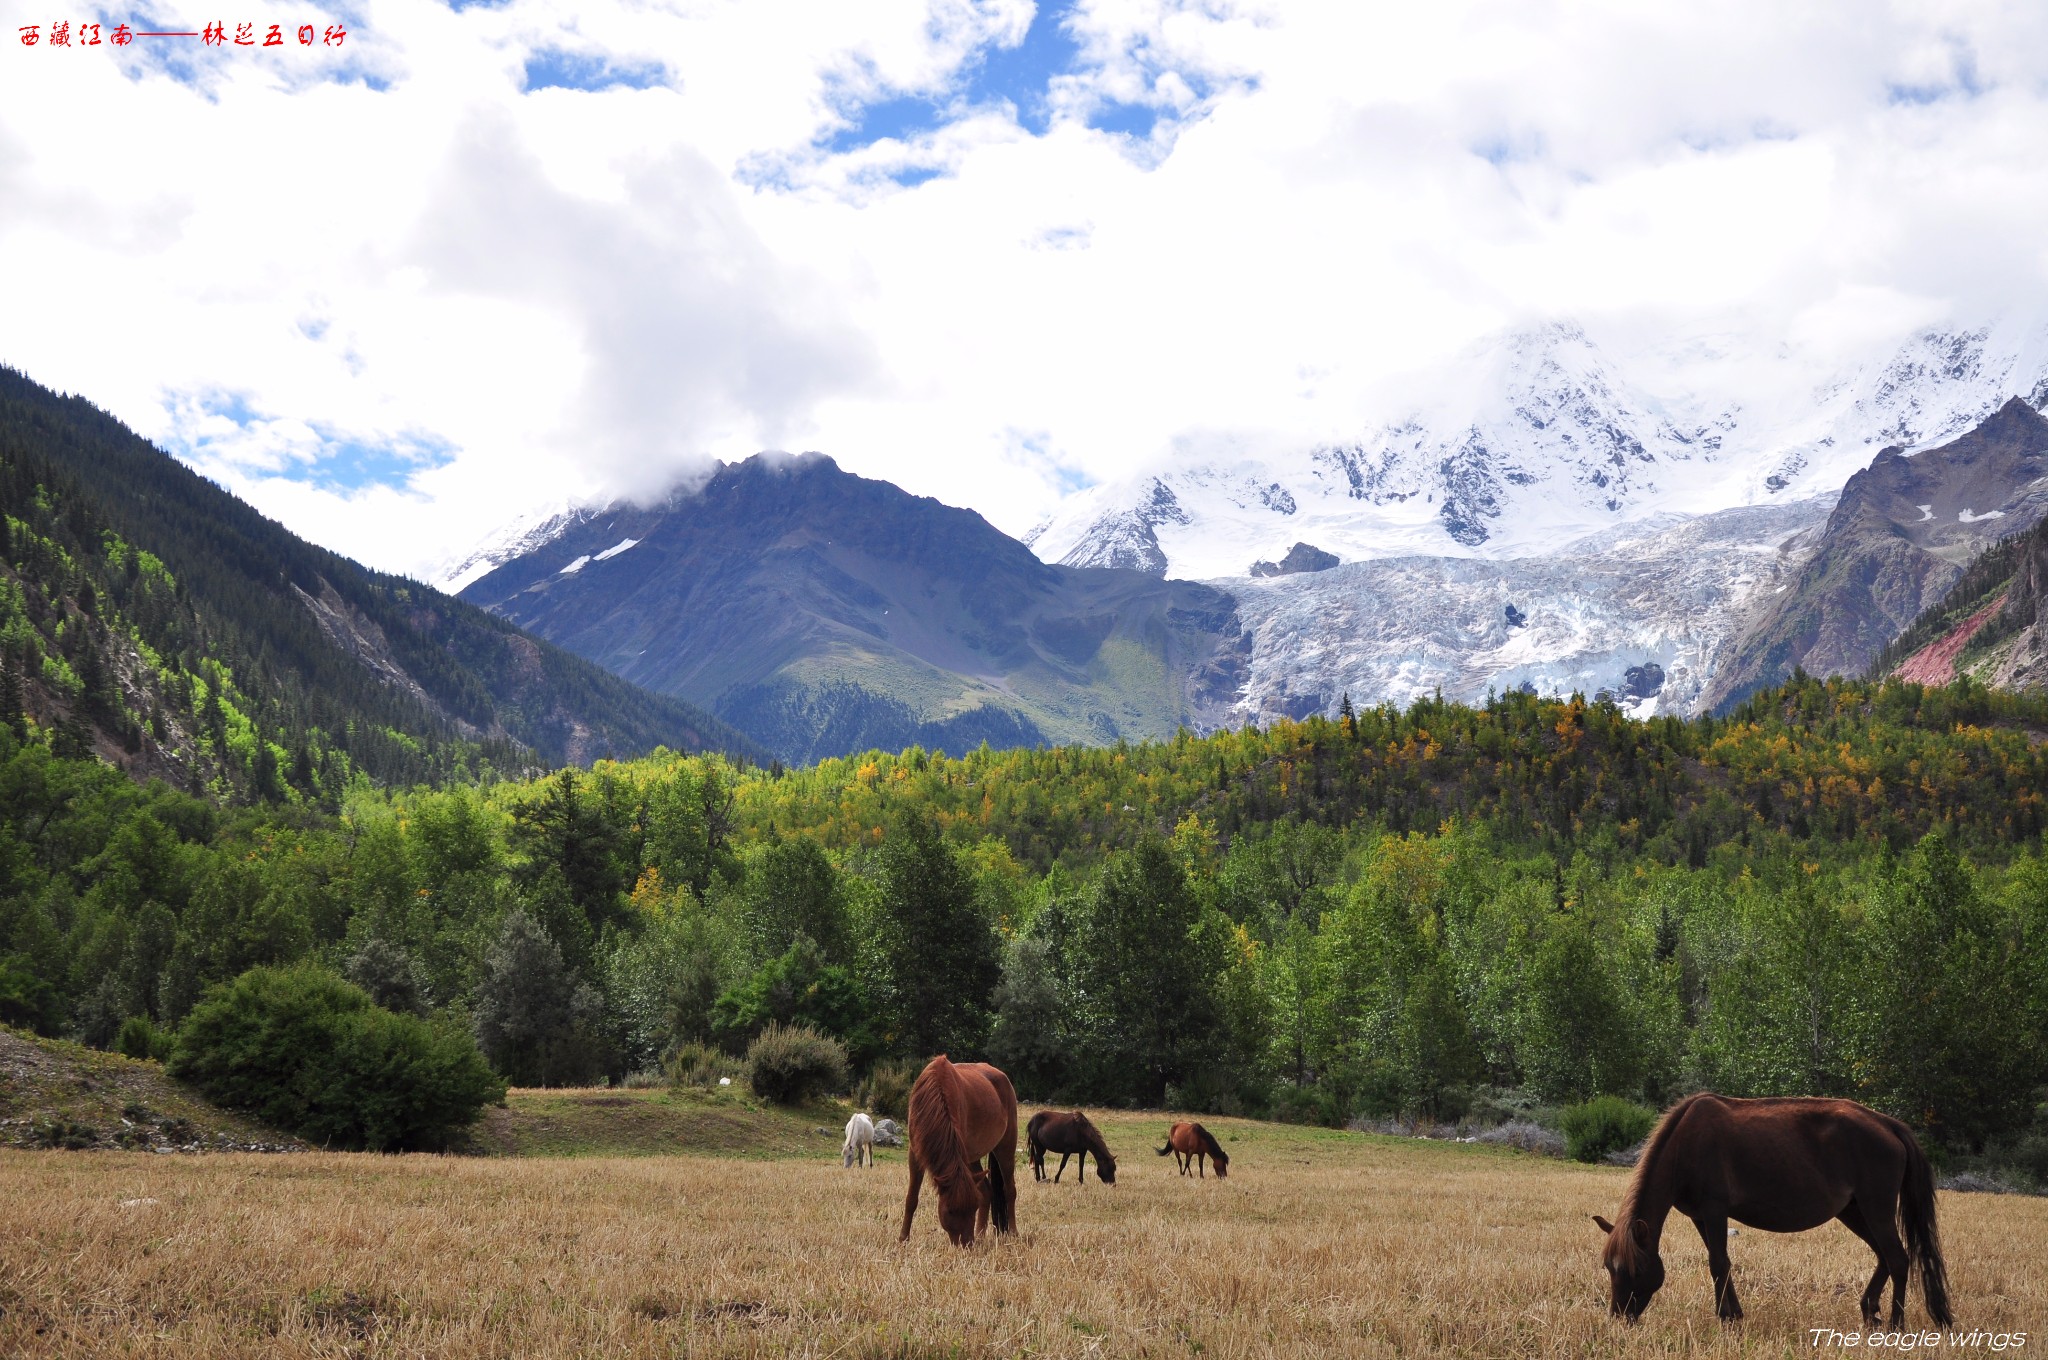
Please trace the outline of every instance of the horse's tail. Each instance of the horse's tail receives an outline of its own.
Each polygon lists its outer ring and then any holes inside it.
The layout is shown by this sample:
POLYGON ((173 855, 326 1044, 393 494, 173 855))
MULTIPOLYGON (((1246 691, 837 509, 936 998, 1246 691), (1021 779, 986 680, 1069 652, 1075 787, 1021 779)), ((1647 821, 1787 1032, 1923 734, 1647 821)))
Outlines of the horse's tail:
POLYGON ((1168 1144, 1156 1150, 1156 1155, 1165 1156, 1172 1152, 1172 1148, 1170 1138, 1168 1144))
POLYGON ((1930 1164, 1913 1135, 1902 1126, 1895 1130, 1903 1142, 1907 1161, 1906 1174, 1899 1205, 1900 1223, 1910 1259, 1920 1274, 1923 1299, 1933 1321, 1942 1326, 1951 1326, 1953 1321, 1938 1231, 1934 1180, 1930 1164))
POLYGON ((990 1197, 990 1224, 996 1233, 1014 1233, 1014 1187, 1008 1181, 1015 1173, 1014 1165, 1005 1165, 992 1149, 987 1159, 987 1169, 990 1197))
POLYGON ((1205 1127, 1197 1126, 1197 1131, 1204 1147, 1214 1164, 1219 1177, 1226 1177, 1229 1158, 1216 1139, 1205 1127))
POLYGON ((929 1172, 943 1195, 966 1174, 966 1160, 956 1129, 952 1091, 959 1079, 945 1054, 933 1058, 915 1079, 908 1101, 907 1119, 911 1147, 921 1165, 929 1172))

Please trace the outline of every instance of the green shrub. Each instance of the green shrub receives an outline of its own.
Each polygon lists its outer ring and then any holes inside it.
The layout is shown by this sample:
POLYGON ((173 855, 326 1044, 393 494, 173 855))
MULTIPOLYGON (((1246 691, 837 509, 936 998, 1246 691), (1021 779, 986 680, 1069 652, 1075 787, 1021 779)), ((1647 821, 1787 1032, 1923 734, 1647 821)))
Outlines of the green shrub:
POLYGON ((123 1022, 115 1040, 115 1050, 129 1057, 140 1060, 161 1060, 168 1057, 172 1046, 172 1035, 158 1029, 147 1016, 131 1016, 123 1022))
POLYGON ((1656 1122, 1657 1113, 1615 1096, 1598 1096, 1582 1104, 1570 1106, 1563 1111, 1561 1121, 1566 1140, 1566 1152, 1570 1158, 1583 1162, 1597 1162, 1610 1153, 1629 1149, 1646 1138, 1656 1122))
POLYGON ((98 1145, 98 1132, 92 1125, 59 1119, 36 1123, 31 1132, 32 1145, 47 1149, 84 1150, 98 1145))
POLYGON ((1275 1087, 1268 1101, 1267 1117, 1276 1122, 1329 1127, 1343 1127, 1349 1115, 1347 1104, 1338 1093, 1320 1084, 1305 1086, 1284 1083, 1275 1087))
POLYGON ((721 1077, 737 1078, 745 1074, 745 1063, 714 1047, 699 1042, 689 1042, 677 1046, 664 1063, 663 1070, 672 1086, 711 1087, 717 1085, 721 1077))
POLYGON ((847 1061, 844 1047, 836 1040, 808 1026, 772 1024, 749 1046, 746 1061, 750 1086, 761 1097, 780 1104, 793 1104, 823 1093, 843 1089, 847 1082, 847 1061))
POLYGON ((387 1151, 444 1146, 455 1130, 474 1121, 485 1104, 501 1100, 505 1089, 469 1039, 412 1016, 394 1014, 374 1005, 365 993, 314 963, 283 968, 255 968, 208 995, 187 1017, 176 1034, 169 1074, 194 1085, 211 1100, 327 1146, 387 1151))
POLYGON ((867 1112, 900 1120, 907 1117, 908 1096, 916 1075, 906 1063, 885 1060, 876 1064, 870 1071, 860 1093, 860 1104, 867 1112))

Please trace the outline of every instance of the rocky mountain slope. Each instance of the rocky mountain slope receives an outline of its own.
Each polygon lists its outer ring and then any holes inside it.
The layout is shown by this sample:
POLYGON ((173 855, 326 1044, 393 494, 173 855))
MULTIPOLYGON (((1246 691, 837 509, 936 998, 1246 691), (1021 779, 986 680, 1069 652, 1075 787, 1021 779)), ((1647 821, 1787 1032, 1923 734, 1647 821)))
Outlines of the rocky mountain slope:
POLYGON ((723 467, 705 484, 647 508, 620 505, 587 515, 541 547, 524 552, 468 585, 462 597, 650 688, 706 705, 785 759, 803 761, 870 747, 1009 745, 1158 736, 1222 710, 1236 694, 1236 624, 1228 594, 1193 582, 1163 582, 1139 572, 1051 567, 970 512, 843 472, 827 456, 762 456, 723 467))
POLYGON ((2048 421, 2026 401, 2015 396, 1973 431, 1938 447, 1911 456, 1889 449, 1849 480, 1811 556, 1783 592, 1763 602, 1702 699, 1706 707, 1722 709, 1757 688, 1778 683, 1799 666, 1814 674, 1860 674, 1920 616, 1945 598, 1975 556, 1996 539, 2030 527, 2048 512, 2048 421))
POLYGON ((1943 600, 1908 628, 1880 657, 1873 671, 1928 685, 1949 684, 1962 674, 1990 687, 2036 691, 2048 689, 2048 517, 2029 531, 2005 539, 1972 562, 1943 600))

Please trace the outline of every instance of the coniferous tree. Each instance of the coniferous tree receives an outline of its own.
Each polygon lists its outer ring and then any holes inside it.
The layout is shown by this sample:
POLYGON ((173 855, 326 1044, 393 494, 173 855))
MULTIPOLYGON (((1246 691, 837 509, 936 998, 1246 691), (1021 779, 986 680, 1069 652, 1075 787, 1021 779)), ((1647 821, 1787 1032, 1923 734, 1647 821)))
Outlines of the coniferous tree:
POLYGON ((896 1023, 895 1047, 918 1062, 941 1052, 964 1059, 979 1053, 990 1023, 989 1005, 1001 972, 999 939, 976 897, 972 877, 943 839, 935 822, 922 810, 911 813, 885 838, 880 853, 881 883, 877 929, 885 985, 896 1023))
POLYGON ((507 914, 486 959, 478 993, 475 1022, 478 1045, 493 1068, 516 1085, 545 1086, 588 1084, 607 1067, 601 997, 566 965, 561 952, 534 919, 517 909, 507 914))
POLYGON ((1164 1101, 1167 1086, 1199 1074, 1219 1057, 1221 1017, 1214 988, 1225 962, 1216 947, 1220 939, 1203 928, 1203 910, 1166 842, 1148 836, 1130 851, 1112 858, 1098 881, 1077 933, 1076 969, 1094 1039, 1089 1057, 1127 1074, 1127 1094, 1156 1106, 1164 1101))

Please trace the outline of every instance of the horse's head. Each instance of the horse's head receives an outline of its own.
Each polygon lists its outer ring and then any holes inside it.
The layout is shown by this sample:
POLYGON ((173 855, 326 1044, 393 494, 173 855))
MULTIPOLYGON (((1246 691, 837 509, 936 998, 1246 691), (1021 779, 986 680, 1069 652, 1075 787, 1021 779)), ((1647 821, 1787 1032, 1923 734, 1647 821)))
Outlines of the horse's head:
POLYGON ((1650 1238, 1647 1225, 1640 1219, 1633 1220, 1628 1232, 1622 1232, 1602 1217, 1594 1215, 1594 1221, 1607 1236, 1602 1259, 1610 1277, 1610 1312, 1633 1322, 1638 1320, 1665 1279, 1665 1268, 1650 1238))
POLYGON ((1105 1184, 1115 1184, 1117 1164, 1114 1156, 1104 1146, 1096 1151, 1098 1178, 1105 1184))
POLYGON ((975 1238, 978 1216, 985 1212, 993 1199, 987 1172, 976 1166, 970 1173, 938 1185, 940 1196, 939 1216, 942 1227, 956 1246, 970 1246, 975 1238))

